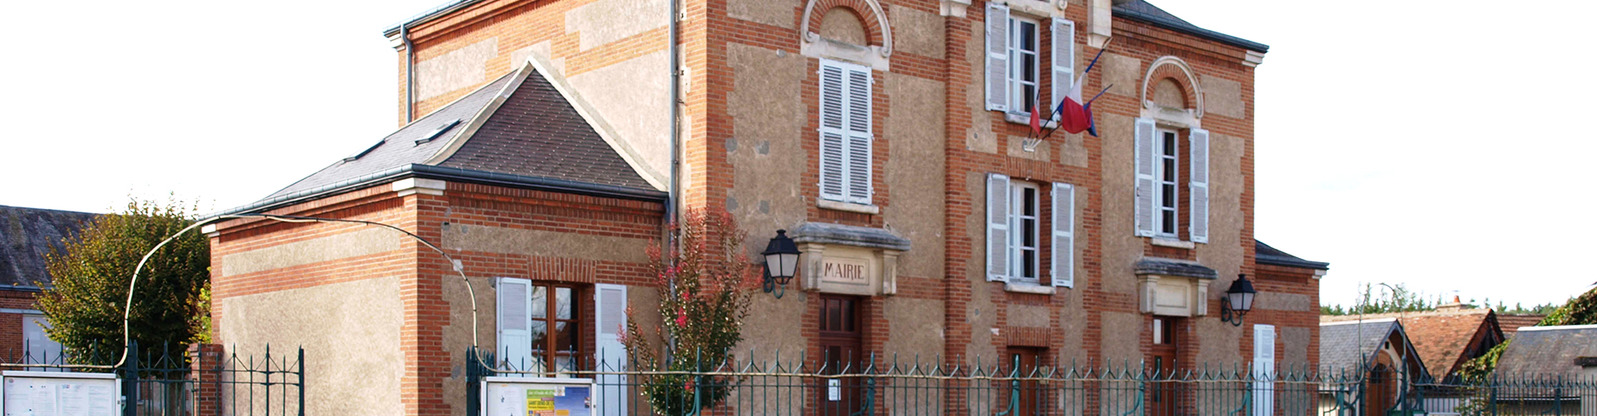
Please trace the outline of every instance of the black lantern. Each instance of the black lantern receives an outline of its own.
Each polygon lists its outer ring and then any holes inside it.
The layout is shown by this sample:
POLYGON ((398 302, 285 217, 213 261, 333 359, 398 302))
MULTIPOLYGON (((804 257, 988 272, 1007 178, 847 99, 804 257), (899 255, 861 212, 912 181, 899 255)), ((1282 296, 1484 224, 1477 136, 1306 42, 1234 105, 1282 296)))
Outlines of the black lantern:
POLYGON ((777 236, 770 240, 766 249, 762 254, 765 258, 763 289, 765 293, 772 293, 780 299, 785 291, 785 285, 794 277, 801 252, 797 248, 793 240, 785 235, 786 230, 777 230, 777 236))
POLYGON ((1256 293, 1257 293, 1252 284, 1246 279, 1245 274, 1239 274, 1237 278, 1226 292, 1226 296, 1222 298, 1221 313, 1222 322, 1228 322, 1236 326, 1240 326, 1244 315, 1251 310, 1256 293))

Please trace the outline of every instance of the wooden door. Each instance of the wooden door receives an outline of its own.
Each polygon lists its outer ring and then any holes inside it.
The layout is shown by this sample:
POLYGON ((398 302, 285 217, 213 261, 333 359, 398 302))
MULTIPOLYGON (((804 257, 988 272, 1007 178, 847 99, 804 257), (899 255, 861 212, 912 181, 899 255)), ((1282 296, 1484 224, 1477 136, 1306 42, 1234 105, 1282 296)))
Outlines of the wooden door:
MULTIPOLYGON (((819 338, 825 374, 859 373, 867 364, 864 359, 861 314, 861 299, 857 297, 822 295, 820 299, 819 338)), ((821 379, 817 391, 818 408, 823 415, 847 415, 859 411, 861 396, 858 378, 821 379)))
MULTIPOLYGON (((1006 409, 1010 400, 1018 395, 1018 400, 1013 414, 1023 416, 1037 415, 1044 414, 1048 408, 1045 404, 1047 395, 1043 393, 1041 383, 1028 380, 1015 383, 1005 383, 1009 386, 1018 386, 1018 391, 1010 392, 1007 386, 998 410, 1006 409)), ((1020 377, 1028 377, 1042 374, 1041 370, 1034 374, 1034 370, 1047 365, 1043 361, 1046 355, 1043 349, 1038 348, 1008 347, 1009 357, 1008 364, 1013 366, 1014 371, 1009 372, 1020 377)))
POLYGON ((1155 380, 1149 384, 1147 400, 1148 416, 1172 416, 1176 414, 1176 405, 1179 391, 1177 383, 1157 381, 1174 379, 1177 368, 1177 355, 1178 347, 1175 328, 1178 322, 1175 318, 1155 317, 1152 322, 1152 344, 1151 353, 1147 363, 1149 380, 1155 380))

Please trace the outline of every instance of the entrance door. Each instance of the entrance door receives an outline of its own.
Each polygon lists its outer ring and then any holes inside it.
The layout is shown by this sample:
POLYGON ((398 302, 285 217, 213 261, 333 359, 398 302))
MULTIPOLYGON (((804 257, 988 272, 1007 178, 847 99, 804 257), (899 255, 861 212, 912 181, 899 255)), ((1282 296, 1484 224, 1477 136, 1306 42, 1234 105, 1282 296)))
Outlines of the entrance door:
MULTIPOLYGON (((1046 407, 1045 402, 1047 395, 1041 392, 1041 387, 1038 381, 1029 380, 1018 382, 1018 401, 1013 414, 1024 416, 1044 414, 1046 407)), ((1009 359, 1008 364, 1014 366, 1010 373, 1020 377, 1029 377, 1042 374, 1034 371, 1046 365, 1042 360, 1045 356, 1043 349, 1037 348, 1009 347, 1009 359)), ((999 411, 1008 407, 1009 400, 1015 396, 1011 393, 1004 395, 998 407, 999 411)), ((1006 392, 1008 386, 1013 386, 1013 383, 1006 383, 1006 392)))
POLYGON ((1177 366, 1177 341, 1175 328, 1179 322, 1176 318, 1162 317, 1155 317, 1152 322, 1152 347, 1148 363, 1149 379, 1154 381, 1149 385, 1147 399, 1148 416, 1172 416, 1176 414, 1176 407, 1178 390, 1177 383, 1158 381, 1173 379, 1177 366))
MULTIPOLYGON (((825 374, 835 374, 856 373, 862 370, 863 343, 860 307, 861 300, 857 297, 822 295, 820 299, 819 336, 825 374)), ((859 410, 860 404, 859 380, 855 378, 821 379, 817 389, 818 407, 823 415, 848 415, 859 410)))

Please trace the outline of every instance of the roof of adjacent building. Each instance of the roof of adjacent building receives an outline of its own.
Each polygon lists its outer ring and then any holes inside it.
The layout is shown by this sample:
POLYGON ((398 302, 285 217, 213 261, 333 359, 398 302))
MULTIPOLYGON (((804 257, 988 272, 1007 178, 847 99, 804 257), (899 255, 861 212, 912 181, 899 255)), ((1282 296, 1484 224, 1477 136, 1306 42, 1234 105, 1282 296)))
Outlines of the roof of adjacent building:
POLYGON ((1396 333, 1406 345, 1401 347, 1409 352, 1405 353, 1417 364, 1417 371, 1425 371, 1422 358, 1416 354, 1403 325, 1394 318, 1359 321, 1323 322, 1320 325, 1320 366, 1333 371, 1354 371, 1375 362, 1375 355, 1383 346, 1385 341, 1396 333))
POLYGON ((619 153, 542 72, 530 64, 497 79, 447 105, 403 127, 363 151, 336 162, 248 206, 236 208, 227 213, 251 212, 398 179, 407 175, 438 176, 455 180, 645 199, 662 199, 664 194, 642 177, 629 161, 619 153))
POLYGON ((1576 358, 1597 356, 1597 325, 1577 325, 1575 326, 1552 326, 1520 328, 1499 359, 1495 372, 1504 375, 1527 374, 1549 375, 1558 374, 1577 374, 1583 369, 1576 362, 1576 358))
POLYGON ((45 265, 45 256, 53 250, 64 249, 66 238, 73 237, 91 220, 99 215, 91 213, 5 206, 0 205, 0 288, 26 288, 49 287, 51 279, 45 265))
POLYGON ((1270 46, 1199 27, 1143 0, 1131 0, 1129 1, 1116 1, 1112 9, 1114 16, 1145 22, 1155 26, 1242 48, 1259 52, 1267 52, 1270 46))
POLYGON ((1547 315, 1539 314, 1512 314, 1504 313, 1497 316, 1500 326, 1506 337, 1512 337, 1521 327, 1535 326, 1545 319, 1547 315))
POLYGON ((1295 267, 1322 270, 1329 270, 1329 262, 1322 262, 1307 260, 1292 255, 1268 245, 1255 239, 1255 262, 1259 264, 1264 264, 1291 267, 1295 267))
POLYGON ((1433 376, 1442 377, 1452 374, 1464 362, 1473 357, 1468 356, 1472 345, 1483 342, 1487 344, 1475 352, 1482 353, 1486 349, 1501 343, 1503 336, 1494 313, 1489 309, 1465 309, 1448 311, 1434 311, 1410 314, 1399 319, 1405 328, 1415 349, 1433 376))

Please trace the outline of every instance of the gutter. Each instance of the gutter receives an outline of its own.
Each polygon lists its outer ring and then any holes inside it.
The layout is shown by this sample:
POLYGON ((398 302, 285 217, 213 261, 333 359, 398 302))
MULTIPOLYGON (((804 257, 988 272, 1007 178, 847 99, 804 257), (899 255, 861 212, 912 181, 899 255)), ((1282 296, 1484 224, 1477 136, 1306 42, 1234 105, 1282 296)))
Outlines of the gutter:
POLYGON ((667 200, 667 194, 658 191, 556 179, 417 164, 408 164, 378 172, 323 186, 264 200, 212 214, 206 217, 266 212, 275 209, 359 189, 391 182, 406 178, 420 178, 537 190, 630 200, 661 202, 667 200))
MULTIPOLYGON (((671 128, 669 136, 670 145, 669 189, 666 208, 666 230, 670 229, 669 225, 677 222, 677 204, 681 194, 679 176, 680 162, 680 109, 681 101, 680 80, 681 74, 679 58, 680 48, 679 43, 678 0, 670 0, 669 5, 669 41, 668 50, 670 65, 670 110, 671 128)), ((674 245, 674 239, 667 235, 668 245, 674 245)))

